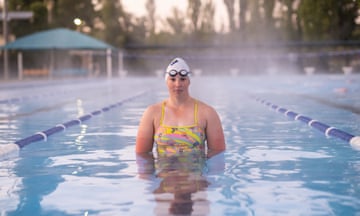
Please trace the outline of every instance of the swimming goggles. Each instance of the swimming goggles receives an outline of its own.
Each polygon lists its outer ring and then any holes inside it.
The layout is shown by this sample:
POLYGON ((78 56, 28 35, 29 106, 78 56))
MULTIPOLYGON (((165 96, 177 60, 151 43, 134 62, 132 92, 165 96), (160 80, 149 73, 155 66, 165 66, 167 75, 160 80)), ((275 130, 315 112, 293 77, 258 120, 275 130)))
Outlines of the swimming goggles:
POLYGON ((178 71, 173 69, 174 70, 171 70, 167 72, 166 73, 170 75, 172 77, 174 77, 178 74, 183 77, 187 76, 192 72, 183 69, 183 70, 178 71))

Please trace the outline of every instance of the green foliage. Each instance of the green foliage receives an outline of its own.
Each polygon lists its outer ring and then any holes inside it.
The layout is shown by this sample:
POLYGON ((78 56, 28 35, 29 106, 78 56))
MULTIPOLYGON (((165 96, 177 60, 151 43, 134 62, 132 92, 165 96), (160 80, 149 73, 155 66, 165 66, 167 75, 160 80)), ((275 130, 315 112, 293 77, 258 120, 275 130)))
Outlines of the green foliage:
POLYGON ((172 11, 173 17, 168 17, 166 20, 170 28, 170 30, 174 35, 175 36, 179 36, 185 33, 186 31, 186 26, 184 16, 177 8, 173 8, 173 13, 172 11))
POLYGON ((208 0, 204 5, 203 10, 200 28, 200 32, 202 32, 206 34, 214 34, 215 32, 215 25, 214 27, 215 19, 214 21, 215 13, 215 7, 212 1, 213 0, 208 0))
POLYGON ((103 24, 103 28, 100 29, 100 38, 101 38, 109 43, 113 45, 120 45, 124 43, 126 39, 126 36, 122 33, 126 31, 126 30, 128 22, 127 20, 128 18, 123 9, 121 4, 116 0, 107 0, 103 2, 102 9, 100 12, 100 20, 101 20, 103 24))
POLYGON ((18 11, 29 10, 35 12, 32 20, 11 20, 10 25, 10 32, 17 37, 47 28, 62 27, 82 31, 101 39, 117 47, 121 47, 131 44, 163 44, 195 42, 202 43, 211 42, 214 38, 231 43, 240 41, 245 42, 281 41, 294 40, 302 41, 313 40, 345 40, 360 38, 360 31, 357 27, 355 21, 358 16, 359 4, 360 0, 226 0, 222 1, 228 13, 229 32, 215 32, 214 20, 216 9, 212 0, 187 0, 188 7, 186 12, 173 7, 171 15, 163 20, 157 20, 155 0, 147 0, 145 6, 148 15, 138 17, 126 11, 123 7, 121 0, 12 0, 8 3, 9 11, 18 11), (82 22, 81 26, 76 26, 73 22, 75 18, 80 18, 82 22))
POLYGON ((188 0, 188 12, 190 20, 191 20, 192 28, 193 31, 196 32, 198 31, 199 20, 200 16, 201 0, 188 0))
POLYGON ((27 1, 17 0, 15 1, 10 1, 8 5, 8 10, 11 11, 29 11, 33 12, 33 16, 32 18, 28 20, 24 19, 18 20, 11 20, 9 23, 9 31, 10 33, 18 36, 18 37, 22 36, 38 31, 48 28, 47 21, 47 10, 46 5, 44 5, 43 1, 27 1))
POLYGON ((299 40, 301 29, 299 22, 300 20, 297 14, 297 12, 293 5, 298 2, 296 1, 298 0, 281 0, 283 10, 281 11, 282 15, 276 20, 278 23, 280 31, 282 31, 283 36, 283 40, 286 40, 295 41, 299 40), (294 22, 294 17, 296 18, 294 22))
POLYGON ((228 15, 229 28, 231 32, 235 31, 236 26, 235 25, 235 10, 234 3, 235 5, 235 0, 224 0, 224 3, 226 7, 228 15))
POLYGON ((35 2, 30 5, 30 10, 33 12, 34 16, 32 20, 33 26, 32 30, 36 31, 40 31, 46 29, 48 26, 47 17, 48 19, 48 12, 46 7, 47 6, 40 2, 35 2))
POLYGON ((94 5, 88 0, 58 0, 54 2, 54 21, 50 24, 54 27, 62 27, 72 29, 77 29, 77 27, 74 23, 74 19, 77 18, 81 19, 82 23, 81 28, 88 28, 89 33, 93 29, 94 23, 94 18, 97 17, 94 9, 94 5))
POLYGON ((151 37, 152 36, 155 34, 156 24, 156 17, 155 19, 156 13, 156 9, 155 0, 147 0, 146 4, 146 8, 148 12, 148 31, 151 37))
POLYGON ((298 10, 299 19, 301 20, 301 25, 303 32, 302 36, 304 40, 345 40, 351 38, 352 33, 355 28, 355 20, 358 15, 357 13, 359 5, 359 1, 349 0, 302 0, 298 10))

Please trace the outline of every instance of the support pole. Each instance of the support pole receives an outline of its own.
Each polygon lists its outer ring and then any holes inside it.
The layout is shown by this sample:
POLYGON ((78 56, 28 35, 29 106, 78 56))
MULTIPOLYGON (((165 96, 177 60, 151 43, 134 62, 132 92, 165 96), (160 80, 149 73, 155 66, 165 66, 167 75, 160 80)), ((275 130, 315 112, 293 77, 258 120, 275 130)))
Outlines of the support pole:
MULTIPOLYGON (((3 18, 2 16, 3 22, 3 30, 4 44, 5 46, 8 42, 8 15, 7 4, 7 0, 4 0, 3 3, 3 18)), ((8 55, 8 51, 9 50, 5 49, 3 51, 3 60, 4 78, 6 80, 8 80, 9 76, 8 55)))
POLYGON ((23 57, 22 52, 18 52, 18 79, 21 80, 23 79, 23 57))
POLYGON ((107 49, 106 52, 106 62, 107 74, 107 78, 111 78, 112 76, 112 62, 111 49, 107 49))
POLYGON ((49 80, 52 80, 53 78, 53 77, 55 70, 55 49, 51 49, 50 54, 50 67, 48 77, 49 80))
POLYGON ((120 77, 124 75, 123 64, 123 52, 121 49, 118 53, 118 71, 119 75, 118 73, 119 77, 120 77))

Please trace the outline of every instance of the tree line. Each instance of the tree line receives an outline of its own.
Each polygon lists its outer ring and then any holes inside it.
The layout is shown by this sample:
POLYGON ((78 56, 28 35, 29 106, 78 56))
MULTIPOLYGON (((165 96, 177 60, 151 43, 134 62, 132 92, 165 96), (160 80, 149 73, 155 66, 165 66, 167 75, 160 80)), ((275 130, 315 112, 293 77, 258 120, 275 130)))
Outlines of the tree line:
POLYGON ((222 0, 227 12, 227 19, 228 27, 216 30, 214 25, 216 8, 213 0, 188 0, 186 12, 173 7, 170 15, 161 21, 157 13, 155 0, 147 0, 145 6, 147 13, 143 16, 137 16, 125 10, 121 0, 30 0, 10 0, 8 4, 8 11, 32 11, 34 15, 31 20, 11 20, 9 27, 11 34, 18 37, 39 31, 58 27, 62 27, 81 31, 106 42, 116 47, 125 47, 135 45, 157 45, 184 44, 206 44, 215 42, 220 44, 247 43, 280 42, 339 41, 356 40, 360 38, 359 28, 356 22, 359 17, 359 10, 360 0, 229 0, 222 0), (77 27, 73 22, 75 18, 79 18, 82 22, 77 27))

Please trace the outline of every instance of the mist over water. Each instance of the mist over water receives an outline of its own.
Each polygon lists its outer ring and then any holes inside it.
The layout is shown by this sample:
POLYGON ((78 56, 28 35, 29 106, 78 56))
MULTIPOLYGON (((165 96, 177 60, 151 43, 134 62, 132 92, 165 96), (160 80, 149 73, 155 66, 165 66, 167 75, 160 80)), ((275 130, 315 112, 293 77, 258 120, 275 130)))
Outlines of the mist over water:
POLYGON ((267 40, 258 43, 254 42, 244 42, 240 40, 235 43, 219 42, 215 40, 212 44, 208 43, 203 44, 189 41, 189 44, 148 47, 129 47, 124 54, 124 69, 128 72, 127 74, 136 76, 141 75, 151 76, 163 72, 172 58, 181 57, 187 61, 195 74, 204 76, 209 75, 228 75, 232 76, 241 75, 288 75, 299 74, 303 75, 322 74, 350 74, 359 72, 359 65, 355 55, 356 51, 356 47, 347 46, 342 51, 343 43, 289 42, 290 43, 267 40))

